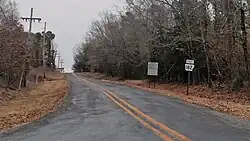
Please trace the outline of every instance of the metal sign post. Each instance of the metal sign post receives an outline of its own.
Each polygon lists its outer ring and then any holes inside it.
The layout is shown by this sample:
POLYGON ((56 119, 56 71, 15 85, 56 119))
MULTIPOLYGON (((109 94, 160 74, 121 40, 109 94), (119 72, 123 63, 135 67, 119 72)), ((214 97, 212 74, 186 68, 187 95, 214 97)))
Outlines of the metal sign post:
MULTIPOLYGON (((148 68, 147 75, 150 76, 158 76, 158 62, 148 62, 148 68)), ((149 82, 149 89, 150 87, 150 83, 151 79, 149 82)), ((155 87, 155 79, 154 81, 154 89, 155 87)))
POLYGON ((189 94, 189 90, 190 80, 190 71, 188 71, 188 78, 187 91, 187 96, 189 94))
POLYGON ((195 66, 194 64, 194 60, 186 60, 185 69, 188 73, 188 78, 187 91, 187 96, 189 94, 189 90, 190 78, 190 72, 192 72, 195 66))

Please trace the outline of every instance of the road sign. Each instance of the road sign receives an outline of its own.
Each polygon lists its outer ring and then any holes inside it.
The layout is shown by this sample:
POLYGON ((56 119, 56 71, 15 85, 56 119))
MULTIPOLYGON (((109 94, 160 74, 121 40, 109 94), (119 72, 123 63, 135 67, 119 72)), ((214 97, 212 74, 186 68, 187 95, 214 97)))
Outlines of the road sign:
POLYGON ((195 66, 193 65, 195 64, 185 64, 185 70, 191 72, 192 72, 195 66))
POLYGON ((186 62, 186 64, 194 64, 194 60, 191 60, 187 59, 186 62))
POLYGON ((158 62, 148 62, 148 70, 147 74, 150 76, 158 76, 158 62))
POLYGON ((194 62, 194 60, 191 60, 187 59, 186 62, 185 66, 185 70, 189 72, 192 71, 193 71, 194 67, 195 67, 194 62))
POLYGON ((187 91, 187 96, 189 92, 190 75, 190 72, 192 72, 195 66, 194 64, 194 60, 191 60, 187 59, 186 62, 185 66, 185 70, 188 71, 188 78, 187 91))

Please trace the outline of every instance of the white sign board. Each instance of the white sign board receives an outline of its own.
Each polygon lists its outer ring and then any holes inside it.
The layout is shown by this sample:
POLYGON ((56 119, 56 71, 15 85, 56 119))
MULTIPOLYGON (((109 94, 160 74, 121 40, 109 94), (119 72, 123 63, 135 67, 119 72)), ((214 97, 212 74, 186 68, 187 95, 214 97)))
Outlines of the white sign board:
POLYGON ((148 70, 147 74, 150 76, 158 76, 158 62, 148 62, 148 70))
POLYGON ((188 71, 193 71, 193 70, 195 66, 192 64, 185 64, 185 70, 188 71))
POLYGON ((195 67, 194 62, 194 60, 191 60, 187 59, 186 62, 185 66, 185 70, 190 72, 193 71, 194 67, 195 67))
POLYGON ((191 60, 187 59, 186 62, 186 64, 194 64, 194 60, 191 60))

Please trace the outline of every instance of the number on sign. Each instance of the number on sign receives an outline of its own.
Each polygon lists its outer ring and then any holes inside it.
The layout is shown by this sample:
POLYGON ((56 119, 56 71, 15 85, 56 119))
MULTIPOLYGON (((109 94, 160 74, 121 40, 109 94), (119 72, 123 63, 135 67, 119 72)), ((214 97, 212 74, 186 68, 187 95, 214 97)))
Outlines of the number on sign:
POLYGON ((194 67, 194 65, 192 64, 185 64, 185 70, 188 71, 193 71, 194 67))

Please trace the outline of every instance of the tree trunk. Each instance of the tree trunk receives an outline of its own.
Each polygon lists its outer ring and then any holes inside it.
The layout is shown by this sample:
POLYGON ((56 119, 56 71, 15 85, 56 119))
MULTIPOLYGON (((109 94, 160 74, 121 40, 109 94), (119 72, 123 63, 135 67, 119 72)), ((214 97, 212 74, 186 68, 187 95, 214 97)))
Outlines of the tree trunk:
POLYGON ((244 56, 246 68, 247 74, 247 80, 249 80, 249 67, 248 60, 247 55, 248 57, 247 42, 247 33, 245 23, 245 12, 243 8, 243 7, 242 5, 240 12, 241 10, 241 27, 243 40, 242 47, 244 52, 244 56))
POLYGON ((211 69, 210 65, 209 52, 208 53, 206 42, 207 44, 207 34, 208 26, 207 11, 207 0, 204 0, 204 20, 203 29, 201 29, 202 33, 202 44, 205 55, 206 60, 207 74, 207 82, 209 86, 210 89, 211 87, 211 69))
POLYGON ((229 63, 228 68, 230 80, 233 80, 236 75, 235 71, 236 71, 234 67, 233 66, 233 61, 232 63, 233 57, 233 28, 233 13, 232 15, 233 4, 231 0, 225 0, 224 6, 225 5, 227 21, 226 32, 226 38, 228 42, 227 49, 227 62, 229 63))

